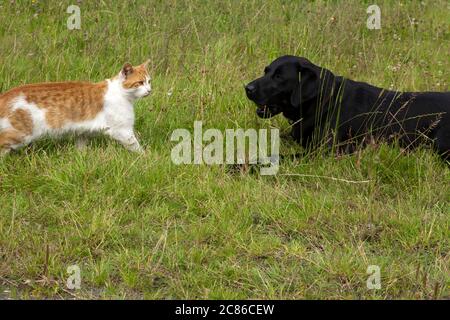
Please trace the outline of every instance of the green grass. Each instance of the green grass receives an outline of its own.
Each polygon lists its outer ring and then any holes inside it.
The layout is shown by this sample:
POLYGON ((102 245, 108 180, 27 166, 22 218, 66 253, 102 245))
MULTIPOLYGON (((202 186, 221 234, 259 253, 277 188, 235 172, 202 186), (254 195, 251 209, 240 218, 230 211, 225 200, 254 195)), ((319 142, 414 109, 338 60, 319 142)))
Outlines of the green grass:
MULTIPOLYGON (((205 128, 279 128, 286 135, 290 125, 281 117, 263 121, 255 116, 255 108, 244 96, 243 84, 261 74, 264 66, 280 54, 304 55, 317 64, 349 78, 399 90, 449 90, 450 8, 447 1, 378 1, 382 12, 382 30, 373 31, 366 29, 366 8, 372 3, 355 1, 139 1, 81 1, 82 30, 68 31, 66 25, 68 1, 0 1, 0 92, 28 82, 72 80, 100 81, 116 74, 126 60, 138 64, 151 57, 154 94, 136 105, 138 135, 147 152, 143 155, 130 154, 117 144, 100 136, 92 140, 86 151, 77 151, 72 137, 59 141, 43 140, 0 160, 0 298, 117 298, 148 299, 196 298, 222 299, 375 298, 420 299, 449 298, 450 232, 450 169, 428 149, 406 154, 396 147, 372 146, 352 156, 314 156, 283 161, 278 175, 267 177, 245 171, 234 173, 222 166, 173 165, 170 158, 172 131, 177 128, 192 129, 194 120, 202 120, 205 128), (81 268, 81 290, 66 290, 67 267, 75 263, 81 268), (381 269, 381 290, 367 290, 367 266, 378 265, 381 269), (318 176, 370 182, 354 184, 318 176), (311 176, 284 176, 285 172, 311 176)), ((299 147, 285 137, 280 148, 283 154, 294 153, 299 147)))

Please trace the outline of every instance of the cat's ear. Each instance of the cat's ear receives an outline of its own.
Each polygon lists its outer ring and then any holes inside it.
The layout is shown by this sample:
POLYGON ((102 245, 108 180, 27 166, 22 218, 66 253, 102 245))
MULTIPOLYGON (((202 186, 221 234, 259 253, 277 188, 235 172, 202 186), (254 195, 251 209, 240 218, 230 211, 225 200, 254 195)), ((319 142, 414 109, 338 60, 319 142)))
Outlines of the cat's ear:
POLYGON ((126 78, 131 74, 133 73, 133 68, 131 64, 130 63, 126 63, 123 67, 121 71, 121 75, 125 78, 126 78))
POLYGON ((149 59, 145 61, 142 65, 145 69, 148 69, 148 66, 150 62, 150 59, 149 59))

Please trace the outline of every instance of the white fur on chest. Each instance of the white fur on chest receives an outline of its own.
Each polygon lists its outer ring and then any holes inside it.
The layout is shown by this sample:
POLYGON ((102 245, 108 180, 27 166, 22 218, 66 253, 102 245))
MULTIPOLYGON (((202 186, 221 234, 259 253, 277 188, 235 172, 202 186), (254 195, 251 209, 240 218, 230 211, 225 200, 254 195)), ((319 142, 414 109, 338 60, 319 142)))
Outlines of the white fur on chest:
POLYGON ((105 120, 108 127, 111 128, 133 128, 135 119, 133 104, 128 97, 125 90, 122 87, 119 81, 115 80, 108 80, 108 88, 106 94, 105 93, 104 106, 105 120))

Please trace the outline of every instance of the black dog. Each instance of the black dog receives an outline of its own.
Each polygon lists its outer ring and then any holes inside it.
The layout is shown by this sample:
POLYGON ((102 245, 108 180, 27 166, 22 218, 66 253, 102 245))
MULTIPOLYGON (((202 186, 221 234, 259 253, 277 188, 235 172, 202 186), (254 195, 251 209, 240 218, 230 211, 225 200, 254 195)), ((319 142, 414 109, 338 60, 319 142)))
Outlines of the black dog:
POLYGON ((264 76, 249 83, 245 88, 248 98, 257 104, 257 115, 262 118, 269 118, 281 113, 292 122, 292 136, 306 148, 315 148, 320 145, 337 146, 340 150, 350 152, 367 142, 379 138, 389 141, 398 140, 401 147, 412 149, 422 143, 431 143, 444 159, 450 160, 450 92, 399 92, 378 88, 363 82, 357 82, 335 75, 327 69, 316 66, 304 57, 284 56, 273 61, 264 71, 264 76))

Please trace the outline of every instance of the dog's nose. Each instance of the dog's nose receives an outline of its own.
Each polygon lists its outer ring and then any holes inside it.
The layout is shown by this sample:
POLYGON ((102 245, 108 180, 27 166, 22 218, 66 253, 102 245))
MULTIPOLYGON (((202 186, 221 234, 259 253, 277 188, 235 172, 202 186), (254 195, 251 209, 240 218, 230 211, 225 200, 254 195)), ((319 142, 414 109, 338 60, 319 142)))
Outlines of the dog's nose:
POLYGON ((256 86, 252 84, 249 84, 245 86, 245 89, 247 94, 251 94, 255 92, 256 88, 256 86))

